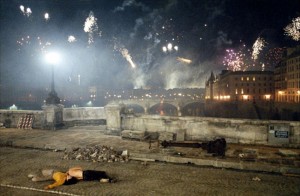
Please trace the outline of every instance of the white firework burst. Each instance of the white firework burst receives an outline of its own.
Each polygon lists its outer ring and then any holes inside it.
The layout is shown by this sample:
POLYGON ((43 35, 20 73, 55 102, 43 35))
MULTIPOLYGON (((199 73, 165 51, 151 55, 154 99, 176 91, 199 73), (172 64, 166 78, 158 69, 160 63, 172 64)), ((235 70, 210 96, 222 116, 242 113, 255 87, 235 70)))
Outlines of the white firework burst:
POLYGON ((75 37, 73 35, 69 35, 71 36, 68 36, 68 42, 72 43, 73 42, 77 41, 75 37))
POLYGON ((127 49, 126 48, 122 48, 121 51, 121 53, 125 59, 129 62, 132 68, 135 68, 137 66, 133 63, 132 58, 127 49))
POLYGON ((285 35, 290 36, 293 40, 298 41, 300 40, 300 17, 296 17, 298 18, 293 19, 291 24, 289 24, 284 28, 285 34, 285 35))
POLYGON ((89 15, 86 19, 84 26, 84 30, 87 34, 88 33, 89 38, 88 43, 90 44, 94 42, 94 38, 93 35, 95 34, 99 34, 97 35, 101 36, 101 32, 99 32, 97 23, 97 19, 94 15, 92 11, 89 14, 89 15))
POLYGON ((49 14, 47 13, 46 14, 45 12, 44 17, 47 22, 50 18, 49 14))
POLYGON ((260 37, 259 36, 255 42, 252 47, 253 51, 252 54, 252 58, 255 60, 257 60, 258 56, 260 52, 263 48, 265 46, 266 42, 263 38, 260 37))

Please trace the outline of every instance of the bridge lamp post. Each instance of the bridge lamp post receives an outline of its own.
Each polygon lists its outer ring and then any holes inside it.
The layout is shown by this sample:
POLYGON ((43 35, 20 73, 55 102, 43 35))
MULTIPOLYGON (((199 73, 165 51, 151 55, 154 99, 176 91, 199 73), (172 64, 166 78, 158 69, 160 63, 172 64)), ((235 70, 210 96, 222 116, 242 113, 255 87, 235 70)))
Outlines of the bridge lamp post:
POLYGON ((49 94, 47 100, 46 98, 46 103, 47 105, 52 104, 59 104, 60 102, 60 98, 58 97, 54 87, 54 66, 58 64, 60 60, 60 55, 58 53, 54 52, 50 52, 46 54, 45 58, 47 63, 51 65, 52 76, 51 85, 51 90, 49 94))

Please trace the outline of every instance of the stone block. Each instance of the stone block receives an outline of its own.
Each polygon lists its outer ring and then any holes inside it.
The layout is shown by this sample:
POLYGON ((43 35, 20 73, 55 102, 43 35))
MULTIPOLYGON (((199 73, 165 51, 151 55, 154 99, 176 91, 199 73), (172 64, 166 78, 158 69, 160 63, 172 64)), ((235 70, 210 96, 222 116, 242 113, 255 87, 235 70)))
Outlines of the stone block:
POLYGON ((121 136, 122 138, 131 139, 143 140, 145 137, 145 131, 136 131, 128 130, 124 130, 121 132, 121 136))
POLYGON ((159 140, 162 141, 166 140, 167 141, 173 141, 174 139, 174 134, 170 132, 160 132, 159 135, 159 140))
POLYGON ((177 130, 176 133, 176 141, 185 141, 185 130, 181 129, 179 130, 177 130))

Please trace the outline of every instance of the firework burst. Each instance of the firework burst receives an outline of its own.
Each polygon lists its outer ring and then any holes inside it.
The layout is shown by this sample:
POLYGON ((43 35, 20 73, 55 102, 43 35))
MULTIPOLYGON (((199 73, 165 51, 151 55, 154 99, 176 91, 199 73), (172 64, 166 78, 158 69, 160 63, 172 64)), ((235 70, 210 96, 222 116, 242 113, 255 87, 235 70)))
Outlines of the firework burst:
POLYGON ((260 52, 267 43, 266 42, 263 38, 259 37, 258 37, 254 44, 253 43, 252 50, 253 48, 252 57, 255 60, 259 59, 258 58, 258 56, 260 52))
POLYGON ((89 15, 86 19, 84 26, 84 30, 87 34, 88 32, 88 38, 89 36, 88 43, 90 44, 94 42, 94 34, 99 34, 97 35, 101 36, 101 32, 99 32, 99 29, 97 23, 97 19, 94 15, 92 11, 91 11, 89 15))
POLYGON ((22 13, 28 17, 32 14, 31 8, 28 7, 28 9, 27 7, 25 11, 25 7, 23 5, 19 5, 21 6, 19 7, 22 13))
POLYGON ((193 62, 189 59, 178 57, 177 56, 177 60, 180 62, 188 64, 192 63, 193 62))
POLYGON ((245 56, 246 55, 240 52, 236 52, 232 49, 227 49, 226 52, 227 53, 223 61, 223 65, 227 66, 227 70, 236 71, 240 71, 244 69, 244 61, 243 59, 245 56))
POLYGON ((125 48, 121 48, 120 51, 123 56, 130 64, 132 68, 135 68, 137 66, 133 63, 132 58, 127 49, 125 48))
POLYGON ((34 50, 32 51, 39 51, 43 53, 44 52, 45 52, 47 47, 51 45, 51 43, 47 41, 44 42, 40 37, 33 38, 33 39, 28 35, 23 37, 16 41, 19 46, 18 50, 20 51, 20 50, 25 48, 28 49, 28 47, 32 47, 30 48, 34 50))
POLYGON ((72 43, 73 42, 77 41, 75 37, 73 35, 69 35, 71 36, 68 36, 68 42, 72 43))
POLYGON ((298 18, 293 19, 291 24, 289 24, 284 28, 285 34, 286 35, 292 38, 293 40, 298 41, 300 40, 300 17, 296 17, 298 18))
POLYGON ((49 13, 45 13, 44 16, 44 17, 47 22, 50 18, 49 13))
POLYGON ((115 41, 114 45, 114 49, 112 49, 116 52, 120 52, 122 55, 127 61, 131 66, 132 68, 136 68, 136 66, 132 59, 132 58, 128 50, 128 49, 125 48, 122 44, 118 43, 117 44, 117 40, 113 40, 115 41))

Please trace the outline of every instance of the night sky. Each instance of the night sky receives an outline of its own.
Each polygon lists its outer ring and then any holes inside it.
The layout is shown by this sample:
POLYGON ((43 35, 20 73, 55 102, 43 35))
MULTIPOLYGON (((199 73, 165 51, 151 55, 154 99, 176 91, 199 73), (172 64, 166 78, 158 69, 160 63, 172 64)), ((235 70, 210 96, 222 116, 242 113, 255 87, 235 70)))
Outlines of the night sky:
POLYGON ((294 0, 125 0, 1 0, 1 53, 0 82, 1 86, 18 87, 29 89, 44 89, 49 87, 51 79, 51 65, 45 61, 45 54, 54 51, 60 53, 61 61, 55 67, 55 74, 56 88, 60 89, 75 85, 82 88, 95 85, 105 89, 160 88, 203 88, 205 81, 212 71, 217 73, 224 69, 230 69, 224 60, 230 51, 243 56, 242 70, 261 70, 263 65, 268 69, 275 67, 265 57, 277 48, 288 47, 298 46, 300 42, 285 34, 284 28, 300 15, 300 0, 294 0), (252 55, 253 51, 252 47, 258 38, 262 38, 264 45, 254 62, 252 55), (49 13, 49 18, 45 18, 45 13, 49 13))

